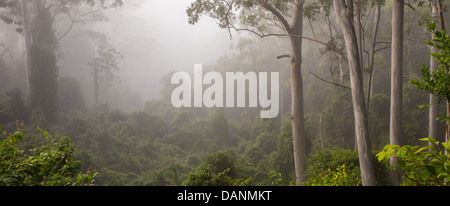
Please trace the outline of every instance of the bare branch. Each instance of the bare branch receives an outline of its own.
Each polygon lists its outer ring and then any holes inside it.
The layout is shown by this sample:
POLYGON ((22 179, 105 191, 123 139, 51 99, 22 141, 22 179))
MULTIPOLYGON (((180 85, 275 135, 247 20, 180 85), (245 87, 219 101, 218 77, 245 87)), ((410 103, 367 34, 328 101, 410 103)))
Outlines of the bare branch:
POLYGON ((309 73, 311 74, 320 80, 326 83, 331 84, 335 86, 341 87, 342 88, 351 90, 351 88, 343 85, 328 81, 322 78, 311 72, 309 73))
POLYGON ((277 59, 287 58, 291 58, 291 55, 290 54, 287 54, 283 55, 277 56, 277 59))
POLYGON ((292 29, 291 25, 288 22, 284 16, 277 10, 270 5, 267 0, 259 0, 259 2, 263 8, 264 8, 269 11, 278 18, 279 21, 281 22, 288 33, 291 33, 292 29))
POLYGON ((101 12, 108 9, 110 7, 100 7, 91 11, 86 12, 82 13, 81 10, 84 10, 87 6, 87 4, 83 4, 83 6, 75 11, 74 10, 74 15, 73 15, 69 13, 71 12, 67 11, 62 12, 67 15, 69 17, 70 23, 70 24, 64 33, 59 37, 57 39, 58 42, 69 34, 75 24, 82 21, 81 19, 88 16, 101 12))
POLYGON ((373 51, 376 53, 382 50, 391 48, 391 46, 387 46, 380 48, 373 51))

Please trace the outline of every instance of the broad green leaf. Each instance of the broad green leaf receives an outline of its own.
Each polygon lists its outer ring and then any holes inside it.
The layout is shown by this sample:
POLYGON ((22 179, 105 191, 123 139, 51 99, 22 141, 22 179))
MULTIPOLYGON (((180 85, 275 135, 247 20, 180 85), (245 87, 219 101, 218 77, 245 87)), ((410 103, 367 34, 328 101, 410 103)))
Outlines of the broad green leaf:
POLYGON ((428 137, 426 138, 418 139, 421 141, 425 141, 429 142, 433 144, 435 144, 435 139, 432 137, 428 137))
POLYGON ((446 177, 445 179, 444 177, 444 182, 446 183, 450 182, 450 177, 446 177))
POLYGON ((431 146, 426 146, 424 147, 423 147, 416 151, 414 154, 417 154, 423 151, 424 150, 429 149, 433 149, 433 147, 431 146))
POLYGON ((436 22, 433 22, 429 24, 428 27, 430 30, 434 31, 436 28, 436 22))
POLYGON ((407 150, 405 148, 402 148, 398 149, 397 153, 400 158, 404 158, 407 153, 407 150))
POLYGON ((23 134, 20 132, 18 131, 14 133, 15 142, 16 141, 18 141, 19 142, 23 140, 23 134))
POLYGON ((386 151, 382 150, 384 151, 382 151, 376 155, 378 157, 378 161, 382 161, 385 157, 386 153, 386 151))

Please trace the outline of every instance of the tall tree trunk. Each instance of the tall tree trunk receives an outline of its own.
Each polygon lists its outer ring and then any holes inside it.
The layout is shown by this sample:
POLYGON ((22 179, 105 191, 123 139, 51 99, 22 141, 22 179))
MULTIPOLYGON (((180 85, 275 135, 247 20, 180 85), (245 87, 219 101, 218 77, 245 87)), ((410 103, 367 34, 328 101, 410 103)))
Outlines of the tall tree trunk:
MULTIPOLYGON (((403 48, 403 36, 404 14, 404 4, 403 0, 394 0, 393 3, 392 28, 392 42, 391 75, 391 97, 390 120, 390 145, 401 145, 401 137, 402 133, 401 128, 402 102, 402 92, 403 48)), ((400 171, 395 169, 391 169, 390 173, 392 185, 400 185, 401 181, 401 176, 400 171)), ((395 158, 391 157, 390 160, 390 166, 394 167, 398 166, 398 162, 395 158)))
POLYGON ((362 32, 361 13, 361 0, 356 0, 356 12, 355 10, 356 16, 356 26, 357 30, 356 30, 358 46, 358 50, 360 59, 360 66, 362 69, 364 64, 363 61, 363 41, 362 32))
POLYGON ((93 69, 94 69, 93 73, 94 79, 94 104, 96 107, 99 103, 99 81, 98 66, 95 53, 94 51, 93 69))
POLYGON ((320 138, 321 151, 324 152, 324 140, 322 128, 323 118, 323 113, 321 113, 319 122, 319 126, 320 138))
POLYGON ((440 22, 440 26, 443 32, 445 29, 444 13, 442 6, 442 4, 440 0, 436 0, 436 2, 438 10, 439 18, 440 22))
POLYGON ((365 105, 365 100, 362 81, 362 71, 358 49, 357 39, 354 24, 353 26, 352 18, 349 14, 345 0, 334 0, 334 6, 339 23, 344 35, 348 57, 348 62, 350 71, 350 75, 352 92, 352 97, 355 122, 355 131, 357 139, 358 152, 363 186, 375 186, 375 175, 369 143, 368 124, 368 117, 365 105))
POLYGON ((32 1, 32 9, 34 14, 31 23, 30 30, 32 43, 30 47, 29 55, 30 59, 29 88, 29 99, 32 118, 37 117, 40 119, 42 115, 44 123, 50 123, 55 121, 57 116, 58 99, 57 94, 57 59, 55 54, 55 50, 57 47, 56 37, 53 28, 53 21, 52 16, 48 8, 45 7, 45 0, 40 1, 32 1))
MULTIPOLYGON (((445 29, 444 12, 442 6, 442 4, 440 0, 436 0, 438 11, 439 13, 439 17, 441 29, 443 31, 447 30, 445 29)), ((446 128, 445 141, 447 144, 450 137, 450 121, 447 121, 446 124, 446 128)), ((447 117, 449 117, 450 115, 450 103, 448 99, 447 98, 446 104, 447 102, 447 117)), ((449 72, 449 68, 447 65, 444 71, 448 73, 449 72)), ((445 152, 446 156, 448 153, 446 150, 445 152)))
POLYGON ((367 100, 366 102, 367 112, 370 112, 370 104, 371 98, 373 94, 373 90, 374 70, 374 65, 375 57, 376 49, 375 51, 377 39, 381 14, 381 4, 380 4, 376 6, 375 17, 375 27, 373 35, 371 44, 371 48, 369 52, 368 64, 369 64, 368 88, 367 93, 367 100))
POLYGON ((30 17, 28 11, 28 5, 27 0, 21 0, 21 6, 22 18, 23 30, 22 34, 23 34, 24 49, 25 51, 24 55, 25 59, 26 79, 27 79, 26 84, 26 104, 28 109, 30 109, 30 79, 30 71, 31 67, 30 58, 30 49, 32 44, 30 22, 30 17))
MULTIPOLYGON (((436 134, 437 130, 436 128, 437 124, 437 103, 435 102, 435 98, 433 94, 430 94, 429 101, 430 106, 429 113, 429 127, 428 136, 430 137, 437 138, 436 134)), ((430 71, 432 74, 437 70, 438 64, 435 60, 433 56, 430 55, 430 71)), ((439 16, 438 11, 436 6, 433 1, 431 4, 432 10, 432 16, 435 17, 439 16)), ((431 53, 436 53, 438 52, 437 48, 433 47, 430 47, 431 53)), ((432 39, 433 35, 431 32, 431 37, 432 39)))
MULTIPOLYGON (((304 121, 304 106, 303 91, 302 66, 302 38, 292 37, 290 39, 292 49, 291 62, 291 76, 292 80, 291 84, 292 100, 292 116, 291 114, 292 124, 293 143, 296 181, 296 183, 299 185, 306 181, 306 148, 305 144, 304 121)), ((290 35, 302 36, 303 32, 303 0, 295 0, 294 13, 292 20, 291 29, 288 30, 290 35)))

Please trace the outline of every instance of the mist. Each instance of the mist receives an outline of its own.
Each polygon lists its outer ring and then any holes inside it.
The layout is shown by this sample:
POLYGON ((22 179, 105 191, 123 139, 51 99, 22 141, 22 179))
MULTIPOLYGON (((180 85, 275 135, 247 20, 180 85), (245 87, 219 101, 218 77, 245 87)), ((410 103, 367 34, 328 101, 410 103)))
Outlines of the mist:
POLYGON ((0 0, 0 157, 0 185, 55 185, 218 186, 300 186, 447 185, 448 179, 447 156, 430 157, 444 151, 420 146, 448 142, 450 123, 448 50, 450 38, 444 31, 450 20, 450 16, 429 1, 412 1, 406 6, 395 0, 379 1, 300 1, 169 0, 0 0), (392 155, 406 156, 423 154, 423 167, 400 167, 410 163, 404 161, 399 168, 409 178, 401 183, 400 173, 391 173, 392 155), (359 15, 347 15, 350 7, 359 15), (401 155, 392 150, 405 151, 401 155))
MULTIPOLYGON (((190 25, 187 20, 186 9, 192 1, 174 1, 153 0, 149 1, 128 1, 121 7, 107 11, 105 15, 108 20, 86 25, 76 25, 68 36, 63 39, 60 49, 61 53, 61 58, 59 62, 60 76, 70 75, 82 82, 82 89, 87 103, 93 104, 92 96, 93 78, 88 62, 92 61, 94 50, 91 46, 85 32, 91 30, 105 34, 110 42, 124 57, 119 59, 120 73, 120 84, 113 86, 116 91, 103 91, 105 98, 113 100, 109 104, 120 109, 131 110, 141 109, 143 102, 161 98, 161 77, 171 72, 182 71, 192 72, 195 64, 214 64, 218 57, 225 55, 230 51, 230 46, 235 39, 231 39, 228 31, 219 29, 217 25, 213 20, 206 18, 196 25, 190 25), (113 92, 120 95, 114 98, 107 92, 113 92)), ((61 27, 65 26, 62 22, 61 27)))

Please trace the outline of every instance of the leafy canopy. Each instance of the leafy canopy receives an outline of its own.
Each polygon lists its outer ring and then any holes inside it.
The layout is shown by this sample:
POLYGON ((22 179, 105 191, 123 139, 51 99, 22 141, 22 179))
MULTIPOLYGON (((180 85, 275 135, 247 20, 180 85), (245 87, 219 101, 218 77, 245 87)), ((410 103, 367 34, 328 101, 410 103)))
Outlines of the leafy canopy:
POLYGON ((450 181, 450 155, 446 155, 444 151, 450 152, 449 143, 440 143, 431 137, 420 139, 420 141, 429 142, 429 145, 424 147, 406 145, 401 147, 397 145, 388 145, 379 153, 377 155, 379 161, 392 157, 397 159, 399 166, 392 168, 398 169, 404 172, 404 177, 403 185, 440 186, 447 185, 450 181))
MULTIPOLYGON (((426 26, 428 30, 433 33, 433 37, 432 41, 424 41, 429 45, 438 49, 438 53, 430 53, 434 58, 440 65, 436 71, 432 73, 429 67, 422 64, 422 68, 421 73, 423 79, 414 79, 409 82, 416 85, 418 89, 422 90, 434 95, 439 102, 444 101, 450 101, 450 75, 448 69, 450 66, 450 40, 449 36, 446 31, 440 31, 436 28, 436 24, 437 23, 433 22, 426 26)), ((447 117, 442 120, 449 122, 450 118, 447 117)))
POLYGON ((186 10, 188 17, 188 22, 191 24, 197 24, 201 16, 207 16, 214 19, 216 21, 220 28, 252 31, 255 33, 261 34, 268 29, 268 25, 272 25, 280 27, 279 22, 281 16, 288 16, 292 1, 286 0, 225 0, 221 1, 215 0, 197 0, 191 4, 191 6, 186 10), (275 14, 280 15, 277 17, 275 14))
POLYGON ((89 169, 85 174, 77 173, 80 166, 80 162, 74 160, 74 152, 75 148, 69 137, 62 137, 56 138, 43 131, 38 128, 45 137, 47 141, 46 145, 40 147, 36 147, 27 151, 19 148, 18 143, 22 141, 24 137, 20 129, 13 134, 6 135, 6 132, 0 132, 2 137, 6 136, 0 143, 0 186, 83 186, 92 185, 98 173, 93 174, 89 169))

